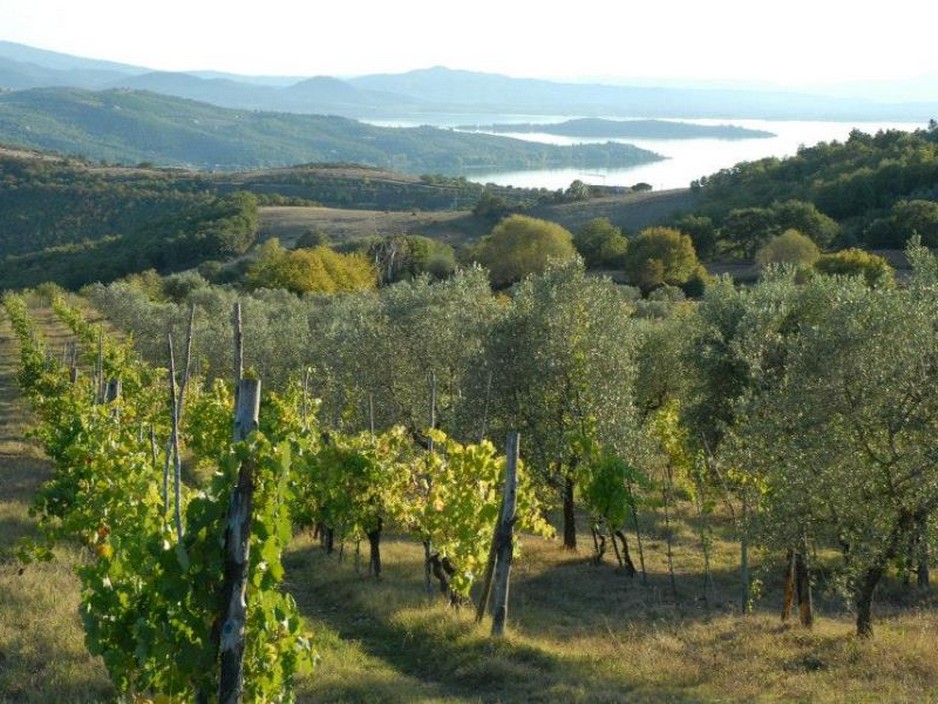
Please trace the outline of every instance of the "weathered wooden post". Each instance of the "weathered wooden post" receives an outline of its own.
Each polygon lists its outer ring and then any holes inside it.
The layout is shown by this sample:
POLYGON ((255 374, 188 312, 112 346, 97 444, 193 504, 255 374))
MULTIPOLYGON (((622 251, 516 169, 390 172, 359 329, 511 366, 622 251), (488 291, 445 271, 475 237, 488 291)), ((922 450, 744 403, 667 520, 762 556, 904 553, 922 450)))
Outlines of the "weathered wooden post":
POLYGON ((243 376, 243 334, 241 306, 240 302, 236 302, 233 308, 232 315, 232 320, 234 343, 233 366, 233 375, 235 387, 236 400, 240 382, 243 376))
POLYGON ((498 521, 495 527, 476 612, 476 622, 481 622, 493 592, 492 605, 493 617, 492 636, 499 637, 503 635, 506 622, 510 572, 513 549, 513 537, 517 500, 517 469, 519 453, 519 433, 510 432, 507 440, 505 481, 498 521))
MULTIPOLYGON (((219 642, 220 667, 219 704, 241 703, 243 694, 243 661, 245 645, 246 601, 249 561, 249 544, 253 503, 255 464, 254 459, 249 459, 240 466, 237 484, 232 493, 225 529, 225 559, 223 593, 223 610, 219 642)), ((243 440, 258 427, 260 400, 260 379, 242 379, 239 384, 233 434, 235 442, 243 440)))
POLYGON ((507 618, 510 574, 513 551, 513 536, 516 519, 517 495, 517 473, 519 454, 519 435, 516 431, 508 434, 506 453, 506 476, 502 507, 499 520, 498 543, 494 575, 493 596, 493 621, 491 633, 493 637, 503 637, 507 618))

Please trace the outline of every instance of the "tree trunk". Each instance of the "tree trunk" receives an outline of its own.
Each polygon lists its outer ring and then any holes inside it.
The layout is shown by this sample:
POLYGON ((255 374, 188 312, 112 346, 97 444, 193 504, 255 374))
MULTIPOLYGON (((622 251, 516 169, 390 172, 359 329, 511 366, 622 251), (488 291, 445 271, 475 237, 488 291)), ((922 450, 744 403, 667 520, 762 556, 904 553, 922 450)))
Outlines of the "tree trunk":
POLYGON ((748 614, 751 609, 751 584, 749 560, 749 552, 748 529, 747 523, 748 517, 748 498, 744 490, 742 499, 741 512, 738 525, 740 536, 740 571, 741 591, 740 595, 741 611, 744 614, 748 614))
POLYGON ((575 518, 574 491, 574 479, 570 476, 564 477, 563 496, 563 516, 564 548, 573 551, 577 550, 577 544, 575 518))
POLYGON ((516 521, 517 501, 517 470, 519 458, 519 436, 516 431, 508 434, 506 454, 506 475, 497 536, 497 553, 493 579, 492 596, 493 623, 491 633, 492 637, 503 637, 507 622, 510 578, 514 541, 514 526, 516 521))
POLYGON ((615 546, 615 538, 617 537, 621 543, 622 549, 622 558, 620 559, 620 563, 625 570, 628 577, 633 578, 637 571, 631 557, 626 537, 623 531, 618 530, 614 532, 613 543, 615 546))
POLYGON ((448 596, 451 605, 455 605, 459 602, 457 597, 450 587, 450 578, 455 573, 455 569, 447 558, 440 558, 439 554, 433 554, 430 559, 430 564, 432 572, 439 582, 440 591, 443 595, 448 596))
POLYGON ((874 592, 883 574, 884 570, 882 566, 875 566, 867 569, 862 578, 856 592, 856 605, 857 609, 856 626, 857 637, 868 638, 873 635, 872 618, 872 604, 874 592))
POLYGON ((432 583, 431 579, 432 573, 432 545, 429 539, 423 540, 424 554, 424 580, 425 592, 428 598, 431 598, 433 593, 432 588, 432 583))
POLYGON ((928 523, 927 518, 923 518, 918 524, 917 537, 916 572, 918 588, 928 588, 930 582, 929 567, 928 523))
POLYGON ((795 584, 798 598, 800 621, 803 626, 809 628, 813 627, 813 600, 810 582, 810 576, 808 564, 807 545, 805 541, 800 550, 795 553, 795 584))
POLYGON ((332 528, 325 526, 321 526, 320 533, 321 543, 323 548, 327 555, 333 554, 334 550, 334 531, 332 528))
POLYGON ((605 538, 598 526, 594 524, 595 525, 591 525, 591 533, 593 538, 594 548, 594 562, 597 566, 602 563, 606 551, 605 542, 605 538))
POLYGON ((374 575, 376 578, 380 578, 381 568, 380 542, 383 523, 379 517, 377 526, 375 530, 368 532, 367 536, 370 548, 369 573, 374 575))
POLYGON ((793 607, 795 592, 795 554, 793 549, 789 548, 787 552, 786 561, 785 579, 783 605, 781 615, 781 619, 783 623, 787 622, 791 615, 793 607))
POLYGON ((642 577, 642 581, 643 585, 647 585, 647 575, 645 567, 644 554, 639 521, 638 519, 637 508, 634 497, 631 480, 627 479, 626 483, 628 495, 628 501, 633 521, 633 526, 636 536, 636 541, 639 557, 639 561, 642 577))

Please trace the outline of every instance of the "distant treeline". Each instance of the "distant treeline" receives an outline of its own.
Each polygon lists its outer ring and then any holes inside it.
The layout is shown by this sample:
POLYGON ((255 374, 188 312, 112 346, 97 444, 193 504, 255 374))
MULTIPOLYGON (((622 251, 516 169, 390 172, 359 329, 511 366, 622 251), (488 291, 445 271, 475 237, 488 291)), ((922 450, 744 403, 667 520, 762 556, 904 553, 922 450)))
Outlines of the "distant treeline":
POLYGON ((499 133, 539 133, 575 137, 610 138, 647 138, 670 139, 716 138, 727 139, 768 138, 776 135, 767 131, 750 129, 734 125, 705 125, 665 120, 611 120, 599 118, 580 118, 557 123, 529 123, 478 125, 466 125, 458 129, 499 133))

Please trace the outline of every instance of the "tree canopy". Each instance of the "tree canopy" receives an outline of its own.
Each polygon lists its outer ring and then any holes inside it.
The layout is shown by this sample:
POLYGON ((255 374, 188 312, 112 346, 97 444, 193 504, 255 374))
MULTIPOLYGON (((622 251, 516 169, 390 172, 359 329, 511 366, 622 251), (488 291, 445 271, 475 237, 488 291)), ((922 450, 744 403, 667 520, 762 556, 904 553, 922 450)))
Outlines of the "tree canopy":
POLYGON ((504 287, 521 280, 527 275, 542 272, 552 260, 568 260, 576 255, 572 234, 559 224, 523 215, 512 215, 501 221, 490 233, 482 239, 475 251, 475 255, 480 264, 489 270, 492 283, 495 287, 504 287))
POLYGON ((689 236, 673 228, 659 227, 645 228, 630 244, 625 257, 625 273, 628 280, 646 292, 666 284, 681 287, 687 284, 696 277, 703 277, 704 273, 689 236))
POLYGON ((628 242, 620 228, 614 225, 608 218, 602 217, 592 219, 583 225, 574 236, 573 243, 579 253, 583 258, 588 268, 623 268, 628 242))

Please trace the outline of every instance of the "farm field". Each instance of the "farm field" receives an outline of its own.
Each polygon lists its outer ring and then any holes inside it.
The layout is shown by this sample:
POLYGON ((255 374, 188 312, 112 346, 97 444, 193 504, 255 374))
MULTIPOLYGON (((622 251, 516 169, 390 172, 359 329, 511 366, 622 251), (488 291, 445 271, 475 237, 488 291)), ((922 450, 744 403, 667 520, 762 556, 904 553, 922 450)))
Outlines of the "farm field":
MULTIPOLYGON (((674 526, 674 583, 669 577, 662 519, 651 512, 642 515, 647 584, 638 575, 630 580, 611 564, 592 565, 588 530, 580 525, 580 552, 563 552, 560 541, 526 537, 513 574, 507 639, 490 641, 487 624, 475 625, 472 607, 447 608, 439 595, 430 604, 423 590, 421 546, 403 538, 386 538, 382 580, 368 578, 352 544, 327 557, 309 533, 298 533, 285 555, 286 582, 313 634, 319 667, 298 684, 299 702, 724 702, 728 701, 919 702, 938 696, 938 618, 932 591, 910 593, 886 582, 878 598, 876 634, 872 639, 857 639, 851 614, 818 590, 816 627, 810 631, 780 622, 782 560, 776 555, 757 555, 754 572, 762 587, 752 615, 742 616, 737 603, 736 549, 729 520, 717 522, 712 560, 714 584, 708 600, 703 599, 703 575, 698 536, 690 507, 683 507, 674 526)), ((0 322, 0 522, 0 702, 91 702, 116 700, 101 661, 85 652, 78 610, 78 583, 70 566, 87 558, 78 547, 60 549, 56 561, 21 567, 14 554, 18 540, 35 532, 27 510, 32 495, 51 468, 26 435, 28 416, 15 385, 17 347, 7 319, 0 322)), ((69 336, 47 309, 33 307, 33 314, 50 348, 62 347, 69 336)))

